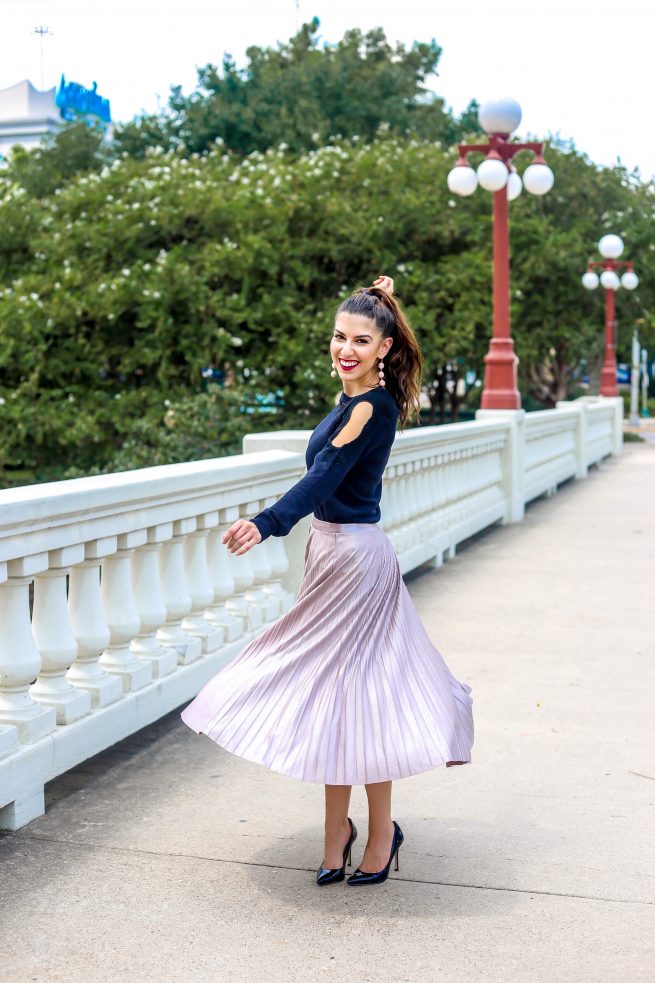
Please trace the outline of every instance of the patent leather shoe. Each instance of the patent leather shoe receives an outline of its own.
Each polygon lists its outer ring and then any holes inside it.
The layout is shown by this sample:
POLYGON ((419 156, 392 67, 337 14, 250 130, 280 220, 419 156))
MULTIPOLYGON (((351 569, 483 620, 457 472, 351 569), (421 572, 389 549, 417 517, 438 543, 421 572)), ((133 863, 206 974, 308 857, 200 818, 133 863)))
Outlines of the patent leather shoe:
POLYGON ((339 868, 332 868, 318 867, 316 878, 316 883, 320 886, 341 881, 345 879, 345 870, 346 862, 351 866, 351 848, 357 836, 357 828, 348 816, 348 821, 351 827, 351 834, 344 848, 343 855, 343 865, 339 868))
POLYGON ((404 840, 404 835, 401 829, 395 820, 393 819, 394 831, 389 859, 385 867, 376 872, 371 872, 363 871, 359 866, 347 880, 347 884, 351 885, 366 884, 375 884, 383 882, 387 879, 391 863, 395 855, 395 870, 399 869, 398 853, 400 847, 404 840))

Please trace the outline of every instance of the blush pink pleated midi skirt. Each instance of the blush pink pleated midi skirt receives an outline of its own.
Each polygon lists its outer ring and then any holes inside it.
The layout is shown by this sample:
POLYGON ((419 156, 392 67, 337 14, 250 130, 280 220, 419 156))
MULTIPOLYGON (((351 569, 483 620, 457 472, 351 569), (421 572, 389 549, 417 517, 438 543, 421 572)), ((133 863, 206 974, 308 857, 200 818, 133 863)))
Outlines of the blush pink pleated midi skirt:
POLYGON ((204 687, 180 715, 184 723, 228 751, 290 777, 311 782, 340 785, 363 784, 404 778, 439 766, 470 763, 473 734, 471 686, 456 680, 426 633, 405 584, 393 545, 379 524, 329 522, 312 517, 306 548, 303 578, 294 605, 241 650, 204 687))

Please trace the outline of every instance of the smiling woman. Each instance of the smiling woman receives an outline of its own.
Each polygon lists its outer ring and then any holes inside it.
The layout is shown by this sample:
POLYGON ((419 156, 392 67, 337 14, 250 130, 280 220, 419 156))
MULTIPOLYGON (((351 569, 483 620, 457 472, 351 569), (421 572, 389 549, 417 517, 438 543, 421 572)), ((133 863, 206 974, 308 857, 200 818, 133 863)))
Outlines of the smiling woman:
POLYGON ((313 511, 306 548, 303 578, 293 607, 270 625, 212 679, 180 715, 186 724, 230 752, 291 777, 324 784, 326 805, 324 855, 315 880, 321 886, 342 880, 357 830, 348 814, 352 784, 365 784, 369 807, 369 836, 361 866, 347 879, 350 885, 384 882, 405 836, 391 816, 391 782, 441 765, 469 763, 473 738, 471 687, 455 679, 424 630, 403 580, 396 552, 380 523, 382 482, 400 416, 415 408, 420 385, 421 358, 417 343, 400 307, 391 294, 376 286, 355 292, 339 307, 330 346, 335 374, 341 372, 344 386, 338 402, 313 431, 306 449, 307 473, 272 505, 248 520, 237 520, 223 537, 229 549, 238 556, 270 536, 285 536, 300 518, 313 511))

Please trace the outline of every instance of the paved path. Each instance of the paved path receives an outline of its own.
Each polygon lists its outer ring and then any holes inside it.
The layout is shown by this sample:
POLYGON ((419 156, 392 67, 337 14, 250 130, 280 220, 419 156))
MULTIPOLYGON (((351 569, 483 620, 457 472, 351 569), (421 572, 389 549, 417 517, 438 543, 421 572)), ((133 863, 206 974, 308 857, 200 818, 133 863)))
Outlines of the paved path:
MULTIPOLYGON (((394 784, 394 814, 406 832, 398 872, 378 888, 316 887, 313 873, 322 855, 322 787, 289 779, 225 753, 184 726, 176 712, 49 784, 46 815, 19 831, 0 836, 2 981, 57 983, 111 981, 167 983, 302 983, 327 979, 348 983, 516 982, 521 983, 636 983, 655 979, 655 752, 653 730, 654 659, 655 449, 650 444, 628 444, 621 458, 608 460, 587 478, 529 506, 524 523, 483 533, 440 571, 411 574, 406 580, 424 623, 455 673, 473 686, 476 738, 471 765, 435 770, 394 784)), ((359 862, 366 834, 363 788, 354 788, 351 812, 362 832, 352 859, 359 862)))

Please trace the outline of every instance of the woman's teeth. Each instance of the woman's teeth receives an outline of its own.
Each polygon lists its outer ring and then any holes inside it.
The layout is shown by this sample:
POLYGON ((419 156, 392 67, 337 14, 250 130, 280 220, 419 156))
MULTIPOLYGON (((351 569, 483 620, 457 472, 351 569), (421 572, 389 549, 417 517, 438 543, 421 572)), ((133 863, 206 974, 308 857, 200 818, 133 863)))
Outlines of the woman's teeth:
POLYGON ((347 371, 355 367, 359 363, 356 361, 346 361, 340 358, 339 361, 342 368, 347 371))

